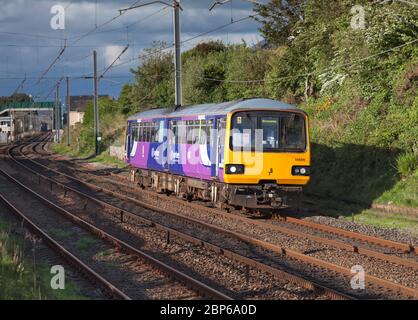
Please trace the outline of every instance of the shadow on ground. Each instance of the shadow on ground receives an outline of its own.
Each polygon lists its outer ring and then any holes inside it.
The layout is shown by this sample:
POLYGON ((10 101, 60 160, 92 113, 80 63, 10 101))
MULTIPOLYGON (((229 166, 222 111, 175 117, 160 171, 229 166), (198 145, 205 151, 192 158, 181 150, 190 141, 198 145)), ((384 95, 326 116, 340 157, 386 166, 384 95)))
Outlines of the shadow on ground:
POLYGON ((303 199, 307 202, 311 202, 320 208, 329 207, 330 210, 337 209, 340 215, 351 215, 362 211, 369 208, 375 199, 379 198, 384 192, 392 188, 399 179, 395 165, 395 160, 400 151, 396 149, 391 150, 369 146, 350 144, 343 144, 335 148, 320 144, 312 144, 312 175, 310 183, 305 189, 303 199))

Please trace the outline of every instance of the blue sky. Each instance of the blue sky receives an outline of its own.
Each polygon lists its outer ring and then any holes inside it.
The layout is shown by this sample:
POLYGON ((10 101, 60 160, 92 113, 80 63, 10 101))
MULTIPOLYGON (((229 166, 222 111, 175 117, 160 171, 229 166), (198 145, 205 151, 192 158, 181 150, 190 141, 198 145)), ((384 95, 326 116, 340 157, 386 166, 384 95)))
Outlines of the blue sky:
MULTIPOLYGON (((0 96, 10 95, 27 75, 21 91, 29 94, 43 101, 59 78, 67 75, 71 77, 71 95, 91 94, 92 90, 91 80, 80 79, 92 72, 92 51, 96 48, 98 55, 98 68, 103 71, 117 56, 128 43, 130 47, 116 64, 123 63, 118 67, 112 68, 100 83, 100 94, 107 94, 117 97, 123 84, 134 81, 129 69, 137 66, 140 62, 137 58, 144 48, 150 47, 154 41, 164 41, 168 44, 172 43, 172 10, 157 4, 129 11, 103 26, 101 25, 120 14, 117 9, 128 7, 136 0, 113 1, 109 0, 62 1, 46 0, 0 0, 0 96), (55 4, 65 7, 65 30, 53 30, 49 24, 53 15, 50 11, 55 4), (58 55, 64 43, 67 38, 67 48, 62 56, 39 84, 38 79, 58 55)), ((233 0, 231 4, 216 7, 212 12, 207 11, 213 0, 182 0, 181 24, 182 40, 195 36, 230 22, 253 14, 253 5, 241 0, 233 0)), ((251 45, 263 40, 258 32, 259 24, 252 19, 248 19, 183 44, 182 50, 186 50, 203 41, 210 39, 219 39, 225 42, 238 43, 243 39, 251 45)), ((65 92, 65 86, 62 86, 62 96, 65 92)), ((48 100, 54 99, 52 93, 48 100)), ((142 0, 138 4, 150 1, 142 0)))

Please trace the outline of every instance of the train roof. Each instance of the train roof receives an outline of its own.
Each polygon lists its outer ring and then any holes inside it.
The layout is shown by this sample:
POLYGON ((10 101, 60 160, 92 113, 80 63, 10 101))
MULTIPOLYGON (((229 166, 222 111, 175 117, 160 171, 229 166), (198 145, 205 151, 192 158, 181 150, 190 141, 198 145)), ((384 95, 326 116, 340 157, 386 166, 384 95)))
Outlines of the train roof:
POLYGON ((128 120, 132 120, 165 117, 177 117, 197 115, 225 115, 236 110, 245 109, 261 109, 284 110, 298 110, 296 106, 275 100, 269 99, 248 99, 246 100, 238 100, 229 102, 194 105, 181 107, 176 110, 172 108, 165 108, 151 109, 137 113, 129 117, 128 120))

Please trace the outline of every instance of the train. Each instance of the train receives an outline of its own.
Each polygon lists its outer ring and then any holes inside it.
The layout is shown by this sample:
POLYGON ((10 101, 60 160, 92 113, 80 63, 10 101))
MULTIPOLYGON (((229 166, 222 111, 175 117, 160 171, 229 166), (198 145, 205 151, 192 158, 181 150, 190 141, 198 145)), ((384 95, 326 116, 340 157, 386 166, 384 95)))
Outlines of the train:
POLYGON ((309 182, 311 166, 311 150, 309 134, 309 118, 305 112, 293 105, 271 99, 255 98, 228 102, 183 106, 176 108, 159 108, 146 110, 128 117, 125 137, 124 158, 130 169, 130 180, 143 188, 147 188, 161 193, 174 194, 182 199, 203 201, 216 207, 229 210, 240 209, 255 211, 263 209, 279 209, 291 206, 299 197, 302 190, 309 182))

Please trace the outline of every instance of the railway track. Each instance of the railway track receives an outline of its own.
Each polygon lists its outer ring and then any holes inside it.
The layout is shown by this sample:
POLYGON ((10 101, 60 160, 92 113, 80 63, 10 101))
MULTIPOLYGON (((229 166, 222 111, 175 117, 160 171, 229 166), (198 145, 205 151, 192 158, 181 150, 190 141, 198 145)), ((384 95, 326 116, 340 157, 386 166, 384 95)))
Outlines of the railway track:
POLYGON ((0 202, 14 214, 24 225, 28 229, 34 234, 35 234, 55 252, 76 269, 80 273, 86 277, 92 282, 99 285, 101 287, 107 292, 110 297, 125 300, 131 300, 131 298, 124 293, 110 282, 105 279, 99 274, 65 248, 65 247, 55 240, 38 226, 19 209, 16 207, 1 194, 0 195, 0 202))
MULTIPOLYGON (((194 219, 188 218, 188 222, 198 225, 203 228, 209 229, 218 233, 232 237, 259 247, 283 254, 289 257, 323 268, 349 276, 352 273, 346 268, 340 267, 331 263, 310 257, 300 252, 281 247, 273 244, 229 231, 194 219)), ((382 255, 370 250, 357 247, 354 249, 349 245, 333 240, 326 240, 313 236, 309 236, 309 239, 333 245, 341 249, 348 250, 363 254, 368 253, 372 256, 388 261, 413 268, 417 267, 414 261, 409 261, 398 257, 394 257, 387 255, 382 255)), ((366 276, 366 279, 374 284, 410 297, 417 297, 415 289, 406 287, 386 280, 371 276, 366 276)), ((64 174, 67 178, 78 183, 81 183, 98 192, 104 192, 114 197, 121 197, 126 200, 132 201, 140 205, 155 211, 162 211, 166 214, 174 215, 172 213, 157 207, 148 205, 120 194, 93 185, 64 174)), ((102 202, 99 204, 111 209, 120 211, 121 219, 125 216, 131 218, 140 219, 137 215, 130 212, 102 202)), ((307 236, 299 232, 286 230, 281 227, 273 226, 276 231, 284 232, 293 236, 307 236)), ((186 236, 179 234, 178 230, 170 229, 162 225, 157 226, 169 234, 184 238, 186 236)), ((264 222, 252 221, 259 225, 272 229, 272 225, 264 222)), ((56 175, 64 175, 59 172, 46 167, 41 167, 45 170, 52 172, 56 175)), ((261 270, 273 272, 275 270, 269 270, 268 266, 263 266, 256 264, 261 270)), ((212 245, 211 249, 218 252, 226 250, 212 245)), ((38 166, 43 166, 31 159, 30 161, 38 166)), ((248 265, 254 266, 254 262, 247 261, 248 265)), ((247 218, 239 217, 243 222, 248 220, 247 218)), ((190 235, 188 241, 193 240, 198 243, 199 239, 190 239, 190 235)), ((236 259, 237 257, 229 252, 227 253, 236 259)), ((147 220, 147 223, 155 223, 155 221, 147 220)), ((80 191, 74 190, 70 191, 77 192, 80 196, 80 191)), ((205 243, 206 247, 211 246, 209 243, 205 243)), ((97 202, 97 198, 89 200, 97 202)), ((38 144, 31 147, 35 149, 38 144)), ((203 209, 200 205, 198 209, 203 209)), ((238 216, 234 217, 234 219, 238 219, 238 216)), ((243 256, 238 259, 243 260, 243 256)), ((212 210, 210 207, 205 209, 212 210)), ((278 276, 277 271, 274 275, 278 276)))
MULTIPOLYGON (((230 297, 187 275, 180 271, 175 269, 161 261, 109 234, 102 229, 87 222, 52 202, 15 178, 4 170, 0 168, 0 175, 19 188, 34 199, 50 209, 54 212, 73 224, 73 226, 67 226, 67 229, 73 229, 75 224, 80 229, 76 232, 78 236, 83 230, 93 235, 99 240, 103 240, 116 250, 120 251, 143 261, 154 268, 160 273, 164 274, 171 283, 173 279, 184 287, 184 291, 191 290, 197 294, 196 298, 205 298, 227 300, 231 300, 230 297)), ((6 206, 20 219, 24 222, 26 226, 40 237, 55 251, 83 274, 91 281, 98 284, 108 292, 112 298, 130 300, 132 297, 125 293, 114 284, 105 278, 69 250, 62 244, 57 241, 41 227, 24 213, 8 200, 4 195, 0 195, 0 201, 6 206)), ((174 297, 166 296, 166 300, 174 297)), ((59 232, 65 232, 64 229, 59 232)), ((130 288, 131 291, 136 288, 130 288)))
MULTIPOLYGON (((408 262, 406 259, 399 259, 393 256, 397 252, 390 252, 386 254, 382 252, 388 249, 396 251, 400 254, 409 255, 413 257, 418 251, 417 247, 409 243, 401 243, 338 228, 310 221, 303 220, 287 216, 280 216, 278 220, 280 225, 270 223, 262 219, 255 219, 241 215, 234 215, 235 219, 243 221, 251 221, 251 224, 257 225, 275 230, 281 232, 289 232, 295 235, 304 236, 316 241, 321 241, 325 244, 329 244, 339 248, 363 254, 391 262, 415 268, 416 269, 418 265, 415 261, 408 262), (338 237, 346 241, 333 241, 332 239, 327 239, 327 234, 329 238, 334 238, 338 237), (373 246, 375 250, 368 250, 367 245, 373 246), (303 229, 311 229, 310 233, 303 232, 303 229), (322 232, 322 237, 312 235, 322 232)), ((190 207, 206 211, 210 213, 216 213, 225 216, 225 212, 217 209, 205 207, 198 204, 188 203, 190 207)), ((136 188, 137 191, 148 193, 150 191, 136 188)), ((99 177, 113 183, 116 182, 104 177, 99 177)), ((45 143, 42 148, 46 152, 42 155, 49 154, 44 148, 45 143)), ((173 198, 172 201, 180 202, 181 200, 173 198)), ((93 174, 86 172, 81 173, 92 176, 93 174)), ((78 169, 71 168, 74 172, 78 169)), ((126 180, 122 185, 126 185, 126 180)), ((164 196, 159 197, 164 198, 164 196)))
MULTIPOLYGON (((254 259, 248 258, 230 250, 224 248, 202 240, 202 239, 183 233, 178 230, 158 224, 153 221, 144 219, 132 213, 113 206, 95 198, 93 196, 84 194, 80 191, 59 183, 48 177, 43 176, 29 168, 26 165, 25 168, 35 174, 41 179, 50 183, 49 189, 53 183, 53 189, 57 190, 57 187, 65 189, 68 193, 72 192, 94 203, 99 204, 102 208, 116 212, 121 218, 126 220, 131 219, 140 220, 149 224, 158 229, 163 230, 166 232, 168 238, 172 237, 176 237, 199 246, 199 247, 219 253, 223 256, 247 266, 248 273, 250 267, 255 269, 255 270, 270 274, 280 279, 286 279, 291 282, 306 289, 310 290, 318 294, 326 295, 334 299, 349 299, 354 298, 347 294, 344 294, 308 279, 284 271, 265 264, 254 259)), ((23 164, 15 159, 19 165, 23 164)), ((42 171, 38 169, 37 171, 42 171)))

